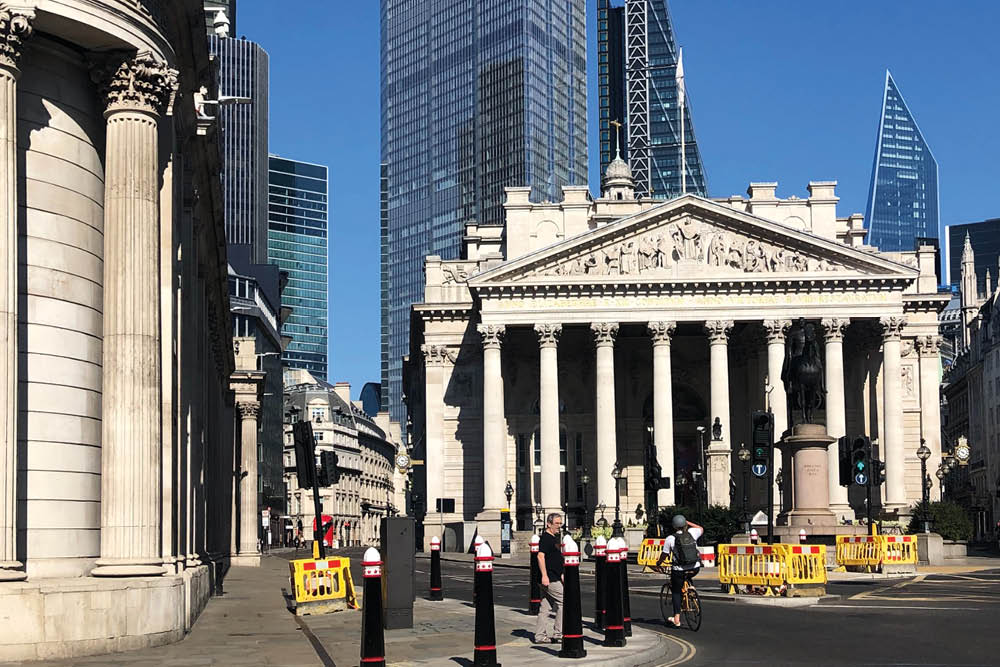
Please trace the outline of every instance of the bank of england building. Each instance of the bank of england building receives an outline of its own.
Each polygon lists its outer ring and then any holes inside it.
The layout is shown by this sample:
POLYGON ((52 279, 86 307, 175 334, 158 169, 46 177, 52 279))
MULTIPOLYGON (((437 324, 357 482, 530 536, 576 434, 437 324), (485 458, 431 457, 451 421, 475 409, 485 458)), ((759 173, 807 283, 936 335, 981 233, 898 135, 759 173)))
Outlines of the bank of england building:
MULTIPOLYGON (((938 293, 933 245, 906 252, 881 252, 867 245, 863 215, 838 216, 835 181, 809 182, 807 198, 777 198, 777 183, 750 183, 748 195, 711 200, 690 194, 666 201, 637 198, 629 165, 616 158, 604 174, 601 197, 594 200, 586 187, 564 187, 563 202, 532 203, 527 188, 507 188, 504 226, 467 225, 462 260, 426 257, 424 300, 412 308, 410 353, 404 367, 411 442, 424 465, 417 469, 416 489, 424 489, 424 541, 452 525, 458 534, 499 534, 499 514, 509 504, 516 530, 530 530, 539 512, 564 512, 574 527, 603 504, 608 520, 616 501, 612 468, 622 465, 621 508, 632 518, 654 506, 695 505, 697 494, 713 505, 740 503, 745 481, 737 450, 750 440, 752 410, 773 411, 776 440, 790 424, 802 401, 787 395, 781 372, 787 363, 789 331, 806 329, 822 360, 822 396, 814 417, 832 437, 869 435, 887 470, 878 503, 905 516, 921 495, 920 463, 916 453, 922 438, 933 452, 928 467, 935 469, 940 458, 938 314, 950 296, 938 293), (647 494, 645 481, 653 464, 672 481, 671 488, 647 494), (454 499, 454 512, 438 513, 438 498, 454 499)), ((839 485, 838 446, 828 448, 829 509, 843 521, 864 515, 864 491, 839 485)), ((790 509, 790 452, 775 451, 772 465, 783 479, 774 496, 780 509, 790 509)), ((766 503, 766 483, 750 482, 751 504, 766 503)))

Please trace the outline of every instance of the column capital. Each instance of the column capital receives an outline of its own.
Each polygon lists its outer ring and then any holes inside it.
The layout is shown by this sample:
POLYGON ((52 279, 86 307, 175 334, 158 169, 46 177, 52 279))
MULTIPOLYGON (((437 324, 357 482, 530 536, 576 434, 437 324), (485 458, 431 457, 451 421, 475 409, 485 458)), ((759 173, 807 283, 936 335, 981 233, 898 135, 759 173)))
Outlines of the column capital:
POLYGON ((846 329, 850 323, 850 318, 825 318, 821 320, 821 325, 827 342, 842 342, 846 329))
POLYGON ((619 324, 607 322, 596 322, 591 324, 591 330, 594 336, 595 342, 598 347, 605 346, 613 346, 619 330, 619 324))
POLYGON ((5 4, 0 4, 0 68, 17 72, 17 67, 23 51, 23 44, 33 33, 32 21, 35 17, 33 12, 11 8, 5 4))
POLYGON ((534 324, 534 330, 538 336, 540 347, 553 347, 557 346, 559 338, 561 334, 562 328, 562 324, 534 324))
POLYGON ((903 328, 907 325, 907 321, 905 317, 892 316, 890 317, 883 317, 879 319, 879 324, 882 329, 882 335, 883 341, 900 341, 903 328))
POLYGON ((420 347, 427 366, 442 366, 450 362, 454 363, 454 358, 446 346, 425 344, 420 347))
POLYGON ((499 349, 501 345, 501 340, 505 333, 505 325, 489 324, 478 324, 477 329, 478 333, 482 336, 483 342, 484 349, 499 349))
POLYGON ((766 337, 768 343, 784 343, 786 335, 791 326, 791 321, 787 319, 779 319, 775 320, 764 320, 762 324, 766 337))
POLYGON ((164 111, 178 87, 178 72, 170 68, 150 52, 144 51, 134 55, 119 51, 94 61, 91 74, 92 78, 97 85, 102 99, 106 106, 105 116, 121 111, 137 111, 158 115, 164 111))
POLYGON ((709 338, 710 344, 726 344, 730 334, 734 326, 734 320, 713 320, 704 322, 704 329, 709 338))
POLYGON ((916 345, 919 356, 924 357, 934 357, 938 356, 942 342, 942 337, 938 335, 929 335, 927 336, 921 336, 916 339, 916 345))
POLYGON ((235 404, 242 420, 251 419, 257 419, 260 412, 260 403, 256 401, 239 401, 235 404))
POLYGON ((663 345, 669 345, 676 330, 676 322, 672 321, 658 321, 656 322, 648 322, 647 327, 649 333, 652 339, 654 346, 663 345))

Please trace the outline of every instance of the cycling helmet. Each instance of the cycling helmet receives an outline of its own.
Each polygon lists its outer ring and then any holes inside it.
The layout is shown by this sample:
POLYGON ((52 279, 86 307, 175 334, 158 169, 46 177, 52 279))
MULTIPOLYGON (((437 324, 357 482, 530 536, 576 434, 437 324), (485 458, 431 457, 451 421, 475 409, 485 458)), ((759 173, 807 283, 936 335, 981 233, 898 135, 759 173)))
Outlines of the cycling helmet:
POLYGON ((675 515, 672 520, 672 528, 675 530, 682 530, 687 526, 687 522, 686 518, 682 515, 675 515))

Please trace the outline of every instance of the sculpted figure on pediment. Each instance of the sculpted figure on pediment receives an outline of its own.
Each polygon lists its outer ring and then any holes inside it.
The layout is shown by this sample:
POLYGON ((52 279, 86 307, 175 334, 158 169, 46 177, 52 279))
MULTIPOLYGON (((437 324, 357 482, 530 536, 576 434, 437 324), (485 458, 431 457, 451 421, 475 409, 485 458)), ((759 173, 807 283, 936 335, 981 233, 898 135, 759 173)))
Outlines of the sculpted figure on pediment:
POLYGON ((739 269, 743 269, 743 252, 739 239, 735 239, 729 246, 729 250, 727 256, 727 264, 733 268, 739 269))
POLYGON ((654 263, 655 268, 660 269, 669 267, 669 258, 672 253, 672 249, 669 238, 661 233, 656 236, 654 263))
POLYGON ((638 269, 641 274, 655 267, 654 262, 655 248, 653 244, 651 234, 646 234, 640 239, 637 250, 638 260, 638 269))
POLYGON ((620 270, 623 275, 632 275, 638 272, 635 243, 633 241, 623 242, 620 246, 620 270))
POLYGON ((702 257, 701 225, 698 221, 688 218, 676 223, 672 227, 671 234, 673 238, 678 259, 698 260, 702 257))

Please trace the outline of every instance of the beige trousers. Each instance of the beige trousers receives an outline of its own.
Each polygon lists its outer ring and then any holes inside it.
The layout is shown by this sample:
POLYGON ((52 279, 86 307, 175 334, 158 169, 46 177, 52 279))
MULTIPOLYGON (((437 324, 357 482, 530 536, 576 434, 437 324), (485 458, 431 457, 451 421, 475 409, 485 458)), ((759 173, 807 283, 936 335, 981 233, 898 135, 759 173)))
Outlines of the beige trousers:
POLYGON ((536 623, 535 634, 535 642, 543 642, 550 639, 560 639, 562 635, 563 595, 563 583, 559 581, 550 581, 550 586, 541 588, 542 597, 536 623), (553 612, 555 616, 554 625, 551 619, 553 612))

